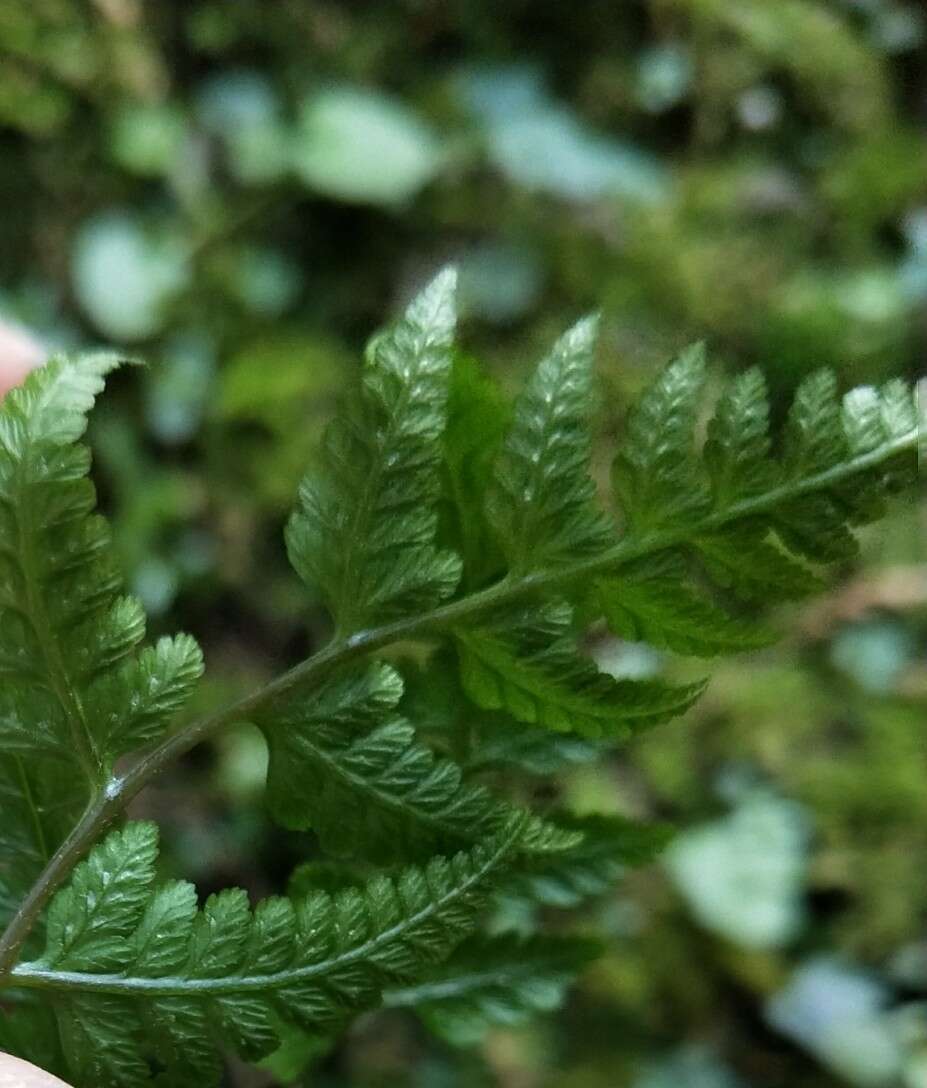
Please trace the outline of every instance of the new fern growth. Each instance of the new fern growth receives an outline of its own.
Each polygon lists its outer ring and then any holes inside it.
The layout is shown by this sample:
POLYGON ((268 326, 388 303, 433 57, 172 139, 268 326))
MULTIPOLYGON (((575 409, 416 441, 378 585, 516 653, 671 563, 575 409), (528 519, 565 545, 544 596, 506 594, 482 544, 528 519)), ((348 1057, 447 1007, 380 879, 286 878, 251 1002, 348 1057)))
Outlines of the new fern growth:
POLYGON ((613 500, 602 497, 590 470, 596 320, 584 319, 556 343, 513 406, 473 363, 455 354, 454 274, 439 274, 392 327, 371 342, 360 387, 325 439, 319 467, 305 479, 285 538, 294 568, 328 605, 334 633, 328 646, 236 704, 192 723, 182 716, 204 666, 196 641, 184 634, 146 647, 142 607, 122 592, 106 526, 97 515, 83 435, 88 412, 118 359, 107 355, 56 358, 0 407, 0 1045, 88 1088, 218 1084, 224 1050, 257 1062, 295 1034, 328 1035, 361 1011, 384 1006, 412 1009, 455 1044, 475 1042, 493 1023, 515 1023, 554 1006, 595 949, 586 942, 534 932, 516 941, 485 936, 483 919, 516 903, 525 919, 542 906, 566 910, 606 891, 626 868, 658 853, 666 832, 607 817, 533 812, 497 787, 521 775, 527 784, 686 711, 705 686, 612 678, 584 652, 583 632, 596 625, 683 655, 706 657, 766 645, 774 635, 756 616, 759 604, 815 593, 827 565, 853 555, 853 528, 880 517, 886 495, 912 483, 917 467, 918 419, 913 392, 898 381, 838 397, 830 374, 814 374, 801 385, 780 433, 772 433, 764 379, 754 370, 727 382, 706 422, 704 352, 692 347, 665 369, 631 412, 613 468, 613 500), (311 829, 338 867, 337 889, 322 890, 311 863, 293 877, 290 896, 253 904, 237 889, 200 901, 193 886, 159 877, 156 827, 124 820, 126 806, 153 777, 196 744, 239 720, 255 723, 268 740, 268 813, 286 828, 311 829), (376 658, 380 650, 420 642, 425 671, 376 658))

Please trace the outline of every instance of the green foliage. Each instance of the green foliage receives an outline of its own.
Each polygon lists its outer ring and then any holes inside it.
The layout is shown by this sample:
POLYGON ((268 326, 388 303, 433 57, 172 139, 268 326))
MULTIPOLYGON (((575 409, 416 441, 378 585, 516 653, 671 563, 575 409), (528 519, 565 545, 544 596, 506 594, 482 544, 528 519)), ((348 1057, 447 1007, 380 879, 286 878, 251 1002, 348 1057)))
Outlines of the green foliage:
POLYGON ((725 610, 693 585, 689 566, 683 553, 670 551, 663 554, 659 560, 629 566, 618 576, 598 579, 596 590, 597 601, 610 628, 619 636, 631 641, 641 641, 682 654, 704 657, 760 647, 774 641, 774 635, 759 622, 746 619, 725 610))
POLYGON ((483 502, 486 479, 491 476, 510 423, 511 408, 503 392, 472 358, 459 355, 454 360, 449 391, 447 425, 444 438, 445 454, 445 498, 443 509, 446 534, 456 542, 463 560, 463 574, 467 588, 476 588, 489 582, 505 566, 502 554, 483 502))
MULTIPOLYGON (((313 828, 328 851, 337 855, 365 855, 381 863, 393 857, 414 857, 448 844, 477 843, 498 832, 513 816, 512 808, 479 786, 464 783, 461 769, 448 759, 438 758, 418 740, 412 724, 394 712, 402 693, 402 678, 390 667, 377 663, 356 673, 346 672, 314 694, 311 701, 301 700, 274 711, 265 727, 270 753, 268 792, 272 814, 289 828, 313 828)), ((574 845, 576 837, 532 819, 522 839, 524 850, 546 852, 574 845)))
POLYGON ((520 721, 540 725, 553 730, 578 733, 591 738, 624 738, 636 730, 661 723, 685 711, 700 695, 704 685, 696 684, 675 688, 656 681, 614 680, 581 654, 571 630, 571 608, 563 602, 555 601, 545 607, 503 612, 492 625, 456 632, 460 652, 461 676, 464 689, 478 706, 491 710, 504 710, 520 721))
POLYGON ((88 478, 89 452, 78 443, 86 425, 86 416, 103 385, 103 377, 119 363, 115 356, 93 355, 76 359, 56 358, 5 399, 0 425, 0 532, 4 569, 2 670, 4 675, 2 733, 5 749, 77 760, 91 780, 100 780, 117 756, 159 736, 171 714, 183 704, 203 667, 193 639, 163 640, 154 649, 133 655, 146 630, 141 604, 119 594, 120 583, 105 523, 93 513, 95 492, 88 478))
POLYGON ((9 861, 0 867, 0 921, 6 922, 86 804, 93 788, 105 779, 118 756, 159 738, 188 697, 203 668, 198 645, 187 636, 160 640, 156 646, 135 651, 146 630, 140 603, 119 593, 121 587, 107 527, 93 511, 95 491, 88 477, 90 454, 80 443, 89 410, 118 357, 101 354, 75 358, 57 357, 6 398, 0 416, 0 671, 3 681, 0 697, 0 779, 4 801, 4 835, 0 850, 9 861))
POLYGON ((420 295, 397 324, 370 343, 364 382, 355 402, 326 435, 324 477, 309 476, 300 488, 300 507, 288 526, 287 541, 292 562, 303 578, 321 588, 343 634, 352 634, 374 618, 381 621, 429 607, 452 593, 460 577, 459 559, 435 546, 437 515, 435 507, 440 494, 441 439, 446 420, 452 341, 456 320, 453 297, 457 276, 447 270, 420 295))
POLYGON ((497 492, 490 497, 492 514, 512 572, 520 575, 533 569, 555 568, 600 551, 612 540, 607 521, 594 503, 595 487, 589 473, 592 438, 589 426, 594 355, 598 321, 589 317, 565 334, 538 368, 516 404, 514 419, 496 469, 497 492))
POLYGON ((653 862, 671 839, 670 828, 658 825, 638 825, 620 817, 595 815, 583 817, 561 816, 561 823, 582 835, 582 841, 561 855, 537 861, 514 872, 505 880, 499 893, 500 905, 510 913, 513 906, 528 907, 544 906, 563 910, 575 908, 588 901, 604 894, 613 888, 627 869, 653 862))
POLYGON ((538 937, 525 941, 497 938, 468 942, 418 986, 388 992, 384 995, 386 1007, 412 1009, 440 1036, 458 1046, 472 1046, 484 1040, 491 1028, 520 1026, 538 1014, 555 1010, 562 1003, 565 991, 579 973, 601 951, 593 942, 574 939, 538 937))
POLYGON ((169 1082, 218 1083, 219 1067, 214 1037, 253 1061, 275 1050, 278 1020, 314 1029, 341 1021, 352 1013, 377 1005, 383 986, 417 978, 466 934, 521 833, 521 821, 515 819, 496 839, 491 837, 468 854, 433 859, 424 869, 410 868, 334 895, 318 891, 295 903, 281 898, 262 901, 252 913, 245 892, 231 889, 209 898, 200 911, 193 886, 178 881, 156 885, 157 831, 153 824, 133 823, 112 834, 75 870, 71 883, 50 904, 46 948, 40 960, 17 968, 15 981, 55 990, 54 1007, 67 1066, 79 1083, 122 1086, 148 1083, 152 1062, 161 1068, 169 1082))
POLYGON ((607 891, 629 866, 652 859, 666 842, 666 830, 605 816, 544 815, 500 791, 507 777, 545 775, 681 714, 697 700, 705 685, 613 677, 587 653, 586 631, 604 627, 679 653, 705 656, 764 646, 772 635, 738 600, 802 595, 817 586, 827 564, 852 555, 853 528, 879 517, 886 495, 909 482, 915 463, 918 421, 911 392, 900 383, 856 390, 840 401, 828 374, 813 375, 799 389, 780 437, 771 433, 764 383, 752 372, 726 385, 709 419, 703 400, 707 369, 702 348, 688 349, 660 375, 630 412, 613 472, 619 517, 603 512, 591 466, 593 321, 580 322, 546 356, 512 411, 473 365, 454 360, 455 275, 444 271, 370 344, 358 393, 327 433, 322 464, 303 484, 286 539, 295 568, 325 599, 335 620, 334 639, 306 661, 218 713, 163 736, 192 695, 204 663, 195 641, 182 635, 137 651, 146 629, 140 604, 122 596, 105 524, 96 514, 82 437, 87 413, 115 359, 107 356, 56 359, 0 407, 0 551, 4 565, 0 789, 4 802, 0 907, 12 922, 0 950, 17 958, 0 983, 15 999, 14 1017, 42 1034, 52 1012, 61 1046, 44 1063, 67 1071, 79 1088, 219 1082, 223 1051, 282 1066, 354 1015, 380 1006, 415 1007, 439 1035, 463 1044, 557 1006, 590 947, 541 935, 541 908, 575 909, 607 891), (298 868, 289 899, 267 899, 253 910, 244 891, 222 890, 201 907, 191 884, 157 880, 158 833, 151 823, 129 823, 98 841, 132 796, 176 756, 226 726, 244 720, 260 727, 269 748, 267 795, 271 816, 290 830, 312 830, 322 851, 340 860, 298 868), (525 943, 504 943, 477 935, 488 912, 498 932, 517 918, 525 943), (406 699, 402 671, 408 654, 420 663, 406 699), (118 756, 136 755, 124 776, 113 771, 118 756), (34 884, 37 907, 16 912, 34 884))
MULTIPOLYGON (((435 542, 463 560, 456 600, 504 579, 510 547, 485 496, 514 415, 508 392, 580 314, 601 308, 600 397, 591 477, 624 558, 552 585, 542 569, 522 599, 472 614, 461 626, 481 630, 507 611, 569 601, 576 646, 622 677, 712 677, 711 689, 678 726, 634 736, 631 750, 480 708, 462 691, 454 642, 441 622, 372 653, 404 677, 403 702, 350 736, 358 741, 401 714, 423 748, 512 805, 668 817, 682 827, 715 821, 735 778, 751 775, 805 808, 814 828, 805 904, 808 925, 797 944, 758 956, 699 934, 655 868, 583 907, 582 930, 607 934, 611 955, 572 993, 570 1011, 535 1030, 498 1031, 466 1054, 430 1041, 401 1014, 365 1020, 346 1036, 287 1034, 268 1075, 230 1067, 227 1081, 472 1088, 551 1080, 573 1087, 684 1085, 825 1088, 852 1076, 871 1083, 880 1052, 840 990, 815 1005, 840 1015, 836 1033, 814 1016, 816 1059, 762 1027, 762 1006, 799 959, 817 949, 856 959, 879 972, 890 1008, 927 990, 922 933, 927 900, 916 859, 925 855, 923 501, 892 504, 889 528, 860 534, 862 554, 829 573, 782 538, 769 509, 692 532, 661 552, 638 554, 600 466, 627 433, 619 410, 653 375, 655 362, 696 338, 710 344, 708 396, 695 417, 708 488, 720 507, 780 487, 788 398, 814 366, 831 367, 841 386, 923 376, 927 251, 923 86, 927 8, 917 0, 646 0, 639 4, 289 4, 114 0, 0 0, 0 190, 0 323, 29 327, 41 345, 136 344, 153 366, 117 379, 92 425, 95 469, 128 589, 144 602, 153 632, 196 631, 211 665, 189 711, 207 716, 322 640, 329 621, 316 596, 298 591, 277 532, 307 465, 324 478, 318 438, 371 326, 440 261, 458 263, 468 357, 453 359, 435 542), (731 425, 717 439, 744 447, 726 468, 712 452, 712 402, 730 397, 731 425), (827 1069, 829 1044, 863 1052, 857 1068, 827 1069), (769 383, 768 428, 757 375, 719 379, 756 366, 769 383), (725 663, 724 654, 760 645, 763 651, 725 663), (782 649, 764 648, 771 631, 788 634, 782 649)), ((139 804, 165 820, 163 869, 213 889, 232 882, 264 892, 307 858, 303 891, 355 883, 380 855, 330 861, 316 831, 284 833, 262 812, 263 739, 248 725, 213 735, 139 804)), ((96 792, 69 739, 63 751, 31 694, 27 707, 0 708, 0 921, 3 928, 96 792)), ((51 1067, 60 1044, 49 992, 0 991, 0 1047, 51 1067)), ((923 1082, 923 1015, 898 1029, 910 1059, 893 1081, 923 1082)), ((527 933, 572 920, 530 906, 530 895, 504 916, 527 933)), ((701 868, 697 880, 759 914, 761 897, 701 868)), ((314 705, 319 685, 341 680, 340 667, 289 693, 279 711, 314 705)), ((799 546, 810 514, 780 507, 784 529, 799 546)), ((119 700, 102 683, 96 706, 117 731, 119 700)), ((416 834, 396 839, 401 852, 439 850, 416 834)), ((849 503, 831 494, 847 513, 863 489, 863 473, 849 475, 849 503)), ((45 918, 38 918, 23 957, 40 954, 45 918)), ((521 855, 531 869, 564 857, 521 855)), ((363 671, 360 639, 349 669, 363 671)))
POLYGON ((705 512, 709 501, 696 457, 695 434, 700 397, 705 381, 705 353, 703 344, 688 349, 668 366, 641 398, 629 415, 625 440, 616 459, 613 472, 613 483, 630 528, 640 534, 656 529, 664 529, 688 518, 691 522, 705 512))

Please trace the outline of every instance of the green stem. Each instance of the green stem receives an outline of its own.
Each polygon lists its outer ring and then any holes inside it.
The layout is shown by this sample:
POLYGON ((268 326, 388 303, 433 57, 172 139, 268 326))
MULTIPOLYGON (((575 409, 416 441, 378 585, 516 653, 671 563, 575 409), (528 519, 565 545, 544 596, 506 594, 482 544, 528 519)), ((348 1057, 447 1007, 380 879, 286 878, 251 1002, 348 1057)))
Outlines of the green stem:
POLYGON ((172 734, 144 755, 121 777, 112 778, 50 860, 0 940, 0 987, 12 985, 11 974, 21 948, 48 901, 100 836, 118 818, 139 792, 178 758, 233 723, 246 721, 295 689, 312 687, 346 664, 393 643, 446 631, 531 595, 589 577, 686 542, 695 537, 760 514, 797 497, 833 487, 902 454, 917 450, 919 435, 916 429, 870 452, 803 479, 782 484, 775 489, 707 515, 694 525, 652 532, 638 538, 627 537, 608 550, 561 569, 533 573, 517 578, 507 577, 491 587, 454 600, 422 616, 406 618, 339 639, 243 699, 172 734))

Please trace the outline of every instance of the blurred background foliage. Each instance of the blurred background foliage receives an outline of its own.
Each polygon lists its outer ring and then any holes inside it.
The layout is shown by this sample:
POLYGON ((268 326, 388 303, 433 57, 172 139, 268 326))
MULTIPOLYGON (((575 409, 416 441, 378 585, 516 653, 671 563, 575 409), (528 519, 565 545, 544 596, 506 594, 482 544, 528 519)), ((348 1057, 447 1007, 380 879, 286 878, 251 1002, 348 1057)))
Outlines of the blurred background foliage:
MULTIPOLYGON (((466 348, 513 384, 554 334, 589 308, 604 311, 602 435, 615 435, 628 397, 683 343, 705 337, 719 369, 761 365, 781 399, 811 367, 833 365, 846 383, 923 374, 927 333, 927 15, 917 0, 507 0, 370 0, 366 3, 287 0, 0 0, 0 317, 31 329, 47 348, 115 343, 151 364, 119 379, 93 425, 98 480, 132 584, 162 628, 189 628, 206 643, 212 673, 203 701, 224 699, 308 651, 325 634, 320 612, 286 567, 279 534, 298 479, 342 390, 358 366, 362 341, 435 267, 452 260, 462 269, 466 348)), ((319 1086, 638 1088, 925 1088, 927 1084, 927 517, 923 501, 905 504, 863 542, 862 560, 813 608, 776 615, 785 644, 722 666, 697 711, 604 761, 582 743, 555 796, 564 804, 668 821, 681 829, 659 865, 629 876, 619 895, 593 901, 573 929, 607 934, 608 947, 560 1012, 530 1024, 470 1032, 463 1049, 432 1036, 400 1010, 363 1020, 340 1047, 280 1055, 276 1077, 319 1086)), ((141 803, 167 826, 172 862, 207 890, 236 881, 263 895, 316 853, 312 839, 272 830, 262 811, 263 748, 244 728, 191 759, 141 803)), ((666 666, 646 645, 594 644, 604 666, 641 675, 666 666)), ((516 901, 496 921, 501 932, 531 929, 516 901)), ((277 1081, 230 1068, 232 1086, 277 1081)), ((570 892, 553 887, 549 899, 554 920, 570 892)))

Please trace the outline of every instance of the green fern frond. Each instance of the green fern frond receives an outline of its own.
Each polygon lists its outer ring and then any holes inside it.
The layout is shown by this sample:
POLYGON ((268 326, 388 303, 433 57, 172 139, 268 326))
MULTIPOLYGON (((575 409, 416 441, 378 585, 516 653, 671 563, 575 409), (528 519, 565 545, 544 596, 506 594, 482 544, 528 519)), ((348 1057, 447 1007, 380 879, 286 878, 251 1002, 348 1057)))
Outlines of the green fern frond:
POLYGON ((628 641, 638 641, 681 654, 701 657, 742 652, 771 644, 777 636, 761 622, 731 613, 697 588, 684 555, 678 552, 667 552, 650 560, 628 565, 617 575, 596 579, 594 609, 602 614, 613 632, 628 641))
POLYGON ((521 1026, 538 1014, 553 1012, 562 1005, 567 989, 581 972, 602 950, 595 942, 573 938, 536 937, 519 942, 508 937, 475 939, 460 947, 454 955, 420 983, 404 989, 386 991, 383 1004, 389 1008, 405 1008, 415 1011, 432 1031, 453 1045, 468 1047, 480 1044, 493 1027, 513 1028, 521 1026))
MULTIPOLYGON (((268 787, 270 810, 283 825, 295 829, 314 828, 326 850, 341 855, 361 854, 379 860, 416 858, 439 849, 483 841, 512 821, 514 807, 492 796, 484 787, 467 784, 459 767, 449 759, 437 757, 417 739, 412 725, 394 711, 404 691, 400 674, 382 663, 338 676, 309 699, 297 699, 277 708, 260 724, 267 737, 270 755, 268 787)), ((559 830, 532 816, 521 838, 522 849, 533 852, 557 851, 576 844, 577 835, 559 830)))
POLYGON ((86 428, 86 416, 103 387, 105 376, 120 364, 113 355, 86 355, 73 358, 58 356, 6 397, 0 409, 0 672, 0 738, 6 751, 32 752, 79 762, 89 781, 100 782, 117 756, 160 734, 197 679, 202 663, 191 639, 180 640, 169 654, 165 648, 134 660, 130 657, 145 635, 145 618, 139 602, 120 595, 121 583, 105 522, 93 512, 96 492, 88 478, 90 453, 78 443, 86 428), (173 695, 164 702, 164 686, 172 686, 173 695))
POLYGON ((603 745, 576 734, 557 733, 501 715, 488 714, 481 717, 476 726, 473 752, 466 765, 469 771, 511 769, 535 776, 547 776, 576 766, 593 762, 603 754, 603 745))
POLYGON ((515 404, 515 420, 497 463, 494 490, 490 491, 489 507, 512 572, 519 574, 532 570, 558 568, 604 549, 613 539, 613 529, 595 501, 595 486, 590 474, 592 436, 589 428, 594 358, 598 319, 590 316, 569 330, 542 362, 515 404))
POLYGON ((688 352, 668 368, 630 414, 626 446, 615 461, 615 487, 625 511, 628 532, 616 552, 624 550, 629 558, 598 579, 595 606, 617 633, 680 652, 702 656, 753 648, 772 639, 762 625, 729 608, 711 593, 713 586, 751 603, 799 599, 822 589, 821 567, 853 557, 857 549, 853 529, 883 515, 885 498, 916 474, 915 436, 919 425, 914 397, 904 383, 892 382, 881 392, 865 386, 838 399, 835 378, 825 371, 810 375, 801 385, 792 404, 782 438, 780 455, 775 457, 765 385, 755 370, 729 381, 708 424, 707 438, 701 451, 695 438, 704 370, 700 352, 688 352))
POLYGON ((308 476, 300 488, 299 507, 287 527, 287 542, 292 564, 305 580, 322 591, 342 633, 349 634, 369 623, 429 609, 452 593, 460 580, 461 566, 457 556, 436 546, 437 506, 441 493, 442 438, 446 422, 452 343, 456 321, 454 298, 457 275, 446 269, 413 301, 400 321, 372 341, 368 349, 363 384, 348 412, 331 426, 326 436, 322 474, 308 476))
POLYGON ((763 493, 778 482, 779 472, 771 460, 770 409, 765 378, 759 370, 753 368, 730 380, 719 399, 715 412, 710 422, 704 451, 715 507, 727 507, 733 500, 763 493))
POLYGON ((557 816, 558 824, 582 834, 582 842, 558 856, 536 860, 513 871, 505 878, 497 897, 501 905, 510 911, 514 905, 531 909, 541 906, 559 909, 572 909, 613 889, 628 870, 648 864, 656 859, 669 843, 672 833, 668 827, 655 824, 642 825, 617 816, 593 816, 578 817, 561 814, 557 816))
POLYGON ((230 890, 211 897, 200 911, 193 888, 178 881, 156 886, 157 831, 152 824, 136 823, 110 834, 75 871, 70 885, 57 894, 50 910, 46 949, 40 960, 15 969, 16 986, 43 990, 51 997, 71 1075, 82 1085, 125 1087, 148 1083, 153 1062, 172 1075, 183 1073, 206 1085, 218 1083, 217 1039, 252 1060, 271 1052, 279 1042, 274 1026, 278 1018, 311 1030, 339 1021, 351 1013, 379 1005, 383 988, 415 982, 467 935, 520 840, 525 822, 516 818, 501 833, 467 853, 433 861, 331 896, 320 891, 299 902, 269 899, 252 911, 244 891, 230 890))
POLYGON ((241 701, 164 738, 203 670, 195 641, 180 635, 140 650, 146 620, 138 603, 123 595, 79 439, 113 357, 58 358, 0 405, 0 917, 0 990, 14 1002, 18 1027, 0 1035, 25 1054, 30 1023, 44 1039, 53 1016, 56 1039, 47 1052, 81 1088, 218 1082, 223 1046, 254 1060, 273 1051, 288 1031, 317 1033, 381 1002, 416 1003, 444 1033, 469 1038, 556 1002, 573 968, 544 944, 474 943, 450 966, 437 967, 473 931, 486 904, 532 928, 540 907, 572 908, 605 891, 630 865, 653 857, 666 833, 606 817, 542 819, 489 792, 476 775, 547 774, 686 710, 704 688, 611 678, 583 650, 583 630, 593 623, 674 652, 703 656, 763 646, 772 636, 755 615, 760 606, 813 593, 829 565, 853 555, 855 528, 881 515, 885 500, 915 474, 923 422, 905 385, 858 389, 839 400, 832 377, 813 374, 799 388, 782 432, 773 432, 765 384, 753 370, 724 384, 713 413, 704 402, 705 352, 689 348, 663 372, 631 411, 613 472, 616 511, 598 507, 590 460, 594 321, 583 321, 557 342, 512 410, 472 364, 453 358, 454 276, 444 272, 370 348, 360 390, 349 411, 327 434, 322 473, 306 479, 286 537, 298 574, 321 590, 338 628, 331 644, 241 701), (270 810, 288 828, 315 828, 325 849, 363 863, 422 859, 422 865, 356 885, 349 865, 303 867, 293 882, 307 894, 251 906, 241 890, 222 891, 201 908, 190 884, 156 882, 157 839, 151 824, 130 824, 90 849, 155 773, 224 726, 245 719, 257 723, 268 739, 270 810), (414 641, 424 677, 400 707, 403 685, 396 670, 370 658, 414 641), (112 773, 118 756, 141 750, 121 775, 112 773))
POLYGON ((485 498, 487 480, 491 478, 511 421, 512 409, 508 398, 497 383, 484 373, 476 361, 467 356, 456 354, 452 369, 448 405, 448 419, 444 437, 445 498, 441 508, 443 534, 459 552, 463 561, 463 586, 469 590, 484 586, 505 570, 505 560, 487 510, 485 498))
POLYGON ((696 454, 696 430, 701 394, 705 384, 706 366, 704 345, 698 344, 687 349, 664 370, 634 406, 628 416, 625 435, 614 464, 613 482, 631 533, 638 534, 694 520, 707 509, 709 499, 696 454))
POLYGON ((80 443, 88 414, 109 373, 120 364, 117 356, 99 354, 54 358, 4 399, 0 409, 0 755, 3 831, 0 835, 0 927, 5 925, 108 774, 117 756, 158 738, 187 699, 203 668, 196 642, 184 636, 135 653, 145 633, 145 617, 138 602, 123 595, 106 524, 94 513, 95 491, 88 477, 90 454, 80 443))
POLYGON ((688 709, 704 690, 703 683, 675 687, 655 681, 616 680, 604 673, 580 653, 572 629, 572 610, 566 603, 554 601, 547 605, 503 612, 490 625, 456 630, 463 687, 477 705, 487 710, 504 710, 520 721, 595 738, 619 739, 666 721, 688 709))
POLYGON ((35 879, 48 862, 54 850, 73 826, 87 800, 87 784, 70 766, 61 760, 34 762, 19 754, 4 752, 0 757, 0 812, 2 816, 0 839, 0 932, 4 929, 35 879))

